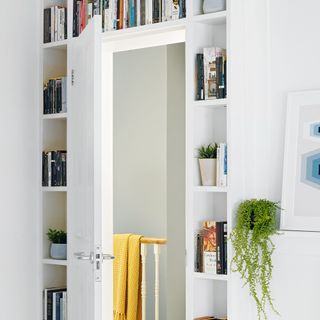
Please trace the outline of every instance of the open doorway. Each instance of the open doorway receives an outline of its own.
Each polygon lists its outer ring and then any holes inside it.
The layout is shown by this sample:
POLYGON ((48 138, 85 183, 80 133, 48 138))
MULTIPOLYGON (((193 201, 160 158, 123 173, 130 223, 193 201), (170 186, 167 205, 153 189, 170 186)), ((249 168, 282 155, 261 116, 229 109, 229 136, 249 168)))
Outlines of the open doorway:
MULTIPOLYGON (((114 234, 132 233, 154 238, 164 238, 168 240, 167 246, 161 247, 160 264, 160 319, 164 320, 185 319, 185 43, 178 43, 168 45, 118 52, 113 53, 113 230, 114 234)), ((154 269, 153 250, 151 247, 147 260, 147 312, 146 319, 154 319, 154 269)))

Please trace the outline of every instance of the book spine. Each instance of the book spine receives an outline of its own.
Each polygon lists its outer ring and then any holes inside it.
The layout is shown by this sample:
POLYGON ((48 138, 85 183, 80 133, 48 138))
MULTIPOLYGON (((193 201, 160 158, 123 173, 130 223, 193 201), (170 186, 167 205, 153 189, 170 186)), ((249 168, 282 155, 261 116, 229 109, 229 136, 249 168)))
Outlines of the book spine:
POLYGON ((61 83, 61 112, 66 113, 67 111, 67 78, 65 77, 63 77, 61 83))
POLYGON ((58 39, 58 15, 59 17, 58 12, 58 8, 56 5, 54 8, 54 41, 57 41, 58 39))
POLYGON ((141 2, 140 0, 136 0, 136 25, 139 26, 141 25, 141 2))
POLYGON ((63 311, 64 306, 63 302, 63 298, 61 296, 59 303, 60 307, 59 314, 59 318, 60 320, 64 320, 64 309, 63 311))
POLYGON ((197 77, 196 75, 197 81, 196 100, 204 100, 204 86, 203 61, 203 54, 200 53, 196 55, 196 67, 197 77))
POLYGON ((216 183, 217 187, 220 187, 220 146, 218 146, 217 148, 217 152, 216 169, 216 183))
POLYGON ((57 186, 56 175, 56 153, 55 151, 51 151, 51 185, 53 186, 57 186))
POLYGON ((50 20, 49 22, 50 16, 50 8, 46 8, 48 9, 44 9, 43 26, 43 42, 46 43, 50 42, 49 35, 49 28, 50 20))
POLYGON ((43 151, 42 156, 42 186, 48 186, 48 157, 45 151, 43 151))
POLYGON ((216 257, 216 272, 217 274, 221 274, 223 273, 222 264, 222 248, 223 242, 221 242, 221 239, 223 239, 223 233, 222 229, 223 225, 221 222, 217 222, 216 225, 216 240, 217 244, 216 257))
POLYGON ((65 290, 63 293, 63 320, 67 320, 67 293, 65 290))
POLYGON ((118 29, 123 29, 124 12, 124 0, 118 0, 119 6, 118 23, 118 29))
POLYGON ((56 304, 55 313, 56 316, 54 320, 60 320, 60 302, 61 294, 62 293, 58 292, 54 295, 56 295, 55 304, 56 304))
POLYGON ((52 42, 54 41, 54 35, 55 19, 55 8, 53 7, 49 8, 51 9, 51 15, 50 13, 51 19, 51 24, 50 22, 51 28, 50 27, 51 34, 50 36, 51 40, 50 42, 52 42))
POLYGON ((62 182, 62 186, 67 186, 67 154, 66 152, 62 152, 61 155, 61 168, 62 182))
POLYGON ((195 265, 196 272, 203 272, 203 245, 202 236, 199 232, 196 236, 196 267, 195 265))
POLYGON ((47 320, 53 320, 53 316, 52 314, 53 308, 52 310, 53 304, 53 292, 49 291, 47 293, 47 320))
POLYGON ((64 39, 67 39, 68 37, 67 32, 68 32, 67 28, 68 24, 68 19, 67 8, 64 8, 64 39))
POLYGON ((56 297, 57 293, 55 292, 53 292, 52 297, 52 320, 57 320, 56 309, 56 297))
POLYGON ((228 273, 228 264, 227 255, 228 257, 227 250, 228 250, 227 246, 228 242, 227 229, 227 222, 224 222, 223 225, 223 242, 224 246, 223 255, 223 273, 226 274, 228 273))
POLYGON ((52 167, 51 163, 52 159, 52 154, 50 150, 47 154, 48 171, 48 187, 51 187, 52 185, 52 167))

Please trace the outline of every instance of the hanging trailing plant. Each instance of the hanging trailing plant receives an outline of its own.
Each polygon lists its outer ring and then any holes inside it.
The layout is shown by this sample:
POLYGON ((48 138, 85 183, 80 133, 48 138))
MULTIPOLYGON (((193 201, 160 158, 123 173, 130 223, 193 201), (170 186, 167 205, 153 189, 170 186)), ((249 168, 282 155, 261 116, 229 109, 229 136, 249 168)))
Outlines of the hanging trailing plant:
POLYGON ((237 221, 236 226, 231 234, 231 241, 234 248, 234 256, 231 262, 231 267, 233 272, 239 272, 244 281, 244 285, 248 285, 251 294, 256 304, 259 319, 267 319, 265 308, 268 303, 274 312, 278 314, 273 304, 270 289, 270 283, 272 276, 273 265, 272 262, 272 256, 275 246, 269 237, 277 233, 276 223, 277 219, 277 213, 280 208, 278 203, 262 199, 261 200, 253 199, 242 202, 239 207, 237 213, 237 221))

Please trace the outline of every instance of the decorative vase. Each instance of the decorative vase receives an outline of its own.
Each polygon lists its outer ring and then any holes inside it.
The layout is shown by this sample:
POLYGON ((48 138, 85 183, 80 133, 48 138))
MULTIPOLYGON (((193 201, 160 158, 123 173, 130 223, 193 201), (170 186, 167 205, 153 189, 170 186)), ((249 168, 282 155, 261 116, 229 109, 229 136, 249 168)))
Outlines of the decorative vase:
POLYGON ((199 159, 200 172, 202 185, 205 186, 216 186, 216 174, 217 160, 215 159, 199 159))
POLYGON ((67 259, 67 244, 57 244, 53 243, 51 244, 50 255, 52 259, 65 260, 67 259))
POLYGON ((215 12, 222 11, 226 10, 226 1, 224 0, 204 0, 203 3, 203 12, 206 13, 211 13, 215 12))

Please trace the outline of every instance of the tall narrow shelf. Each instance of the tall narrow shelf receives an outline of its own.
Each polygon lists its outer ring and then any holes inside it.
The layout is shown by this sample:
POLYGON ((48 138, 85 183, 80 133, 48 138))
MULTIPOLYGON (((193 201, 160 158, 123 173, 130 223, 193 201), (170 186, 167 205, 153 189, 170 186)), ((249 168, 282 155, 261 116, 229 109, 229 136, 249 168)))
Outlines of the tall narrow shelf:
MULTIPOLYGON (((39 206, 40 210, 39 217, 39 264, 40 272, 39 291, 43 292, 44 289, 52 287, 64 287, 67 283, 67 260, 55 260, 50 257, 50 244, 47 237, 48 228, 62 229, 67 231, 67 186, 50 187, 42 186, 42 152, 54 150, 67 150, 67 113, 62 113, 44 114, 43 109, 43 84, 49 79, 63 76, 67 76, 67 55, 70 36, 70 29, 71 17, 68 17, 67 27, 68 31, 68 39, 46 43, 44 43, 43 30, 44 9, 53 6, 63 6, 69 9, 71 1, 67 0, 42 0, 40 16, 42 30, 39 41, 40 53, 39 102, 39 109, 40 135, 38 152, 39 156, 39 206)), ((42 294, 39 297, 38 319, 43 319, 43 303, 42 294)))
POLYGON ((186 278, 186 319, 192 319, 203 316, 213 316, 220 317, 227 316, 230 306, 228 299, 229 274, 212 274, 195 272, 196 251, 195 246, 195 237, 200 228, 203 221, 211 220, 216 221, 227 221, 230 229, 231 222, 228 211, 228 203, 229 187, 201 186, 199 167, 195 152, 200 146, 215 142, 224 142, 229 144, 228 138, 229 134, 228 116, 229 102, 227 98, 211 100, 195 100, 196 95, 194 78, 196 73, 195 65, 197 53, 201 53, 203 48, 218 47, 227 49, 227 62, 228 60, 228 11, 206 14, 202 14, 202 1, 193 0, 192 5, 193 14, 190 20, 190 28, 187 34, 187 85, 190 89, 187 93, 187 143, 186 216, 187 273, 186 278))

